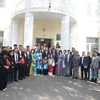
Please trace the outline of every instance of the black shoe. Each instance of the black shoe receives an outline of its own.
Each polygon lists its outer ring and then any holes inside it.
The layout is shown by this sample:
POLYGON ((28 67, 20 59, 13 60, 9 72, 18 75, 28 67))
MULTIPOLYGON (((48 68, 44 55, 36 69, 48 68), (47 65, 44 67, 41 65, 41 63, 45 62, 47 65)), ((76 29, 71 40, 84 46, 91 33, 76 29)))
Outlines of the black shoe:
POLYGON ((91 82, 94 82, 94 79, 92 77, 91 82))
POLYGON ((64 76, 67 77, 67 75, 64 76))
POLYGON ((77 77, 74 79, 78 80, 78 77, 77 77))
POLYGON ((15 80, 13 81, 18 82, 18 80, 15 80))
POLYGON ((95 79, 94 82, 97 83, 97 79, 95 79))
POLYGON ((72 78, 73 79, 75 79, 74 75, 72 78))
POLYGON ((67 76, 70 77, 70 75, 67 76))
POLYGON ((21 78, 26 79, 26 77, 23 77, 21 78))
POLYGON ((23 80, 21 77, 19 80, 23 80))

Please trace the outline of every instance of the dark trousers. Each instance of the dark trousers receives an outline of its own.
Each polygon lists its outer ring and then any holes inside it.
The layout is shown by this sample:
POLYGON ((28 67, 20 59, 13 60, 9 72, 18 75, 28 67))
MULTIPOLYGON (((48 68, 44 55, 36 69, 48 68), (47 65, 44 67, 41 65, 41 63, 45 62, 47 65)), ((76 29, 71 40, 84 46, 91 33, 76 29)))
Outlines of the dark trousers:
POLYGON ((8 71, 7 69, 3 67, 3 68, 0 69, 0 90, 1 90, 5 89, 7 85, 7 81, 8 71))
POLYGON ((73 66, 71 66, 70 71, 70 75, 71 77, 73 75, 72 71, 73 73, 73 66))
POLYGON ((19 64, 15 64, 14 73, 14 80, 17 80, 19 75, 19 64))
POLYGON ((57 74, 56 73, 56 69, 57 63, 54 67, 53 71, 53 75, 57 74))
POLYGON ((19 64, 19 79, 22 79, 23 67, 23 65, 21 64, 19 64))
POLYGON ((37 69, 37 74, 41 74, 40 75, 42 74, 42 69, 37 69))
POLYGON ((25 64, 20 64, 19 69, 19 79, 25 78, 25 72, 26 68, 25 64))
POLYGON ((26 76, 29 76, 30 69, 30 65, 31 65, 30 63, 27 67, 26 65, 26 72, 25 70, 26 76))
POLYGON ((88 66, 87 71, 87 77, 89 81, 90 78, 90 66, 88 66))
POLYGON ((83 78, 84 66, 81 66, 81 78, 83 78))
POLYGON ((22 78, 26 78, 25 77, 26 65, 24 63, 22 66, 22 78))
POLYGON ((86 79, 88 79, 87 75, 88 71, 88 68, 84 68, 85 78, 86 79))
POLYGON ((7 79, 8 83, 11 83, 12 72, 11 74, 12 69, 8 69, 8 74, 7 79))
POLYGON ((43 75, 48 75, 48 69, 43 69, 43 75))

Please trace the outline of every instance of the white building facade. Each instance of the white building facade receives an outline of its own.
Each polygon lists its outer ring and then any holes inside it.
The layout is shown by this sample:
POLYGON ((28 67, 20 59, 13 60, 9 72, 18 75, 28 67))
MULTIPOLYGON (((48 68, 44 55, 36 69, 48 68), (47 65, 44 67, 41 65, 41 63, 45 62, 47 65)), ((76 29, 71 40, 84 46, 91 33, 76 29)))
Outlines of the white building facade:
POLYGON ((9 23, 7 28, 5 29, 10 31, 5 31, 4 41, 3 44, 12 46, 15 44, 22 44, 25 48, 27 45, 31 45, 29 46, 32 47, 38 42, 42 43, 44 40, 47 44, 52 42, 53 43, 56 45, 58 42, 60 45, 62 50, 66 49, 70 49, 73 47, 75 47, 79 52, 83 51, 83 50, 88 52, 88 51, 92 52, 93 49, 98 48, 100 51, 100 45, 99 47, 100 41, 100 35, 99 37, 100 31, 100 23, 99 14, 100 4, 99 0, 13 0, 12 10, 11 14, 10 12, 11 18, 9 19, 9 23))

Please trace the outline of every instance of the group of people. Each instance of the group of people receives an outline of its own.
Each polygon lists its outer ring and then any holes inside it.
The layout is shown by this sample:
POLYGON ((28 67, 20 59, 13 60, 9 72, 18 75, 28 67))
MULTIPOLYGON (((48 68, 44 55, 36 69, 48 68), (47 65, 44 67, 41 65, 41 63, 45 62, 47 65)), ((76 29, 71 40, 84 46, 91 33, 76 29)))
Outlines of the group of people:
POLYGON ((87 56, 83 50, 82 55, 83 56, 80 56, 78 50, 77 52, 73 46, 72 51, 68 50, 65 50, 62 52, 59 45, 54 46, 52 42, 47 48, 46 42, 41 46, 39 42, 34 48, 30 50, 30 46, 28 46, 25 48, 21 45, 18 46, 17 44, 14 44, 14 49, 13 49, 9 46, 4 46, 2 47, 2 51, 0 54, 0 90, 4 91, 5 90, 7 89, 7 85, 8 87, 13 81, 17 82, 20 80, 26 79, 26 77, 28 77, 31 75, 37 76, 42 74, 43 75, 51 75, 49 76, 55 75, 60 76, 71 77, 72 75, 72 78, 79 79, 79 66, 81 69, 81 79, 84 80, 90 80, 90 67, 92 72, 91 81, 96 82, 97 82, 98 74, 98 69, 100 60, 98 51, 97 49, 94 51, 92 56, 90 56, 90 52, 87 53, 87 56))

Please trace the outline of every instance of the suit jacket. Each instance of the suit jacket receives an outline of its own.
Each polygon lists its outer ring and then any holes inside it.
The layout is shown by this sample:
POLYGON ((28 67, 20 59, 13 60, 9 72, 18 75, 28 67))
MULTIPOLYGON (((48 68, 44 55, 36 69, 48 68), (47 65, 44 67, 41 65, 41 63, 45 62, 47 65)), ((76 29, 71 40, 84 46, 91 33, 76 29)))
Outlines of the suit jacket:
POLYGON ((49 58, 49 52, 47 52, 47 55, 45 50, 42 54, 43 60, 45 56, 46 57, 49 58))
POLYGON ((92 58, 92 60, 91 67, 94 68, 98 68, 99 65, 100 57, 96 56, 98 57, 95 57, 95 60, 93 56, 92 58), (93 59, 94 59, 94 60, 93 61, 93 59))
POLYGON ((80 57, 80 66, 88 66, 88 57, 84 57, 83 61, 83 65, 82 62, 82 57, 80 57))
POLYGON ((28 58, 27 54, 28 53, 24 53, 25 64, 26 66, 28 63, 28 58), (26 57, 25 55, 26 54, 26 57))
MULTIPOLYGON (((72 62, 72 55, 70 53, 69 58, 69 63, 71 66, 72 62)), ((68 60, 67 62, 68 58, 68 54, 66 54, 65 57, 65 64, 67 64, 68 60)))
POLYGON ((79 66, 80 64, 80 56, 78 56, 74 55, 72 59, 72 64, 76 66, 79 66))
POLYGON ((20 51, 18 51, 18 60, 19 62, 24 53, 22 50, 20 55, 20 51))
POLYGON ((32 55, 30 51, 28 56, 28 52, 27 55, 27 62, 29 66, 32 62, 32 55))
POLYGON ((88 58, 88 66, 89 68, 92 61, 92 59, 89 55, 87 58, 88 58))

